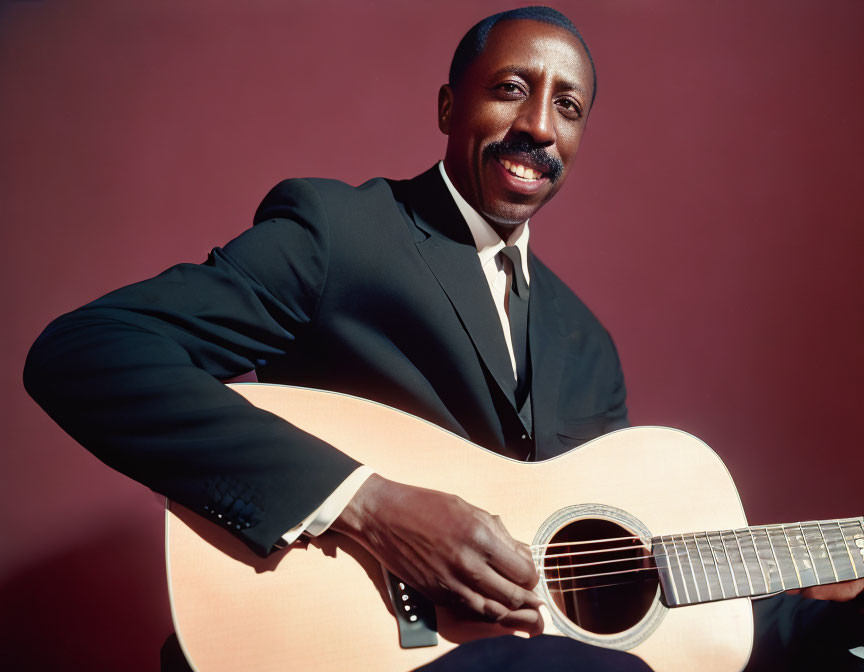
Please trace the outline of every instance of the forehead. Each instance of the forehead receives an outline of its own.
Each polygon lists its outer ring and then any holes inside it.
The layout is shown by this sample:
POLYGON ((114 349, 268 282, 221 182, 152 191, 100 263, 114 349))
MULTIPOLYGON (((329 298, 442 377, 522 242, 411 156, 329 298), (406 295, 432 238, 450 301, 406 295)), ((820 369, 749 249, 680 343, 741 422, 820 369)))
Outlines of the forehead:
POLYGON ((590 93, 593 83, 591 64, 579 39, 565 28, 539 21, 519 19, 499 22, 490 31, 485 48, 469 69, 471 75, 483 78, 494 76, 498 71, 511 67, 524 71, 546 74, 578 86, 586 95, 590 93))

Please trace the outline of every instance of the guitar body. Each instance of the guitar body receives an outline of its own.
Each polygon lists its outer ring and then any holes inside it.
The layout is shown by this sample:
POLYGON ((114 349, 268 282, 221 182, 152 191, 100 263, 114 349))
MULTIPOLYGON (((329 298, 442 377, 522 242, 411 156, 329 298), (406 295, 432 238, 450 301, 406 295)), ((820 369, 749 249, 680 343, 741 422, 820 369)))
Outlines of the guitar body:
MULTIPOLYGON (((525 464, 496 455, 418 418, 378 404, 334 393, 272 385, 246 384, 232 387, 250 401, 330 443, 389 479, 453 493, 501 518, 513 537, 530 544, 547 544, 567 527, 595 519, 649 542, 651 536, 691 530, 714 530, 747 526, 740 501, 728 471, 713 451, 694 437, 676 430, 650 427, 617 431, 548 461, 525 464)), ((438 646, 400 648, 396 621, 381 565, 361 547, 340 535, 327 533, 307 544, 296 544, 263 560, 223 529, 172 503, 166 519, 167 563, 172 612, 180 643, 192 667, 200 672, 301 669, 330 670, 366 669, 408 671, 442 655, 464 640, 505 633, 497 626, 457 620, 447 609, 437 608, 438 646)), ((659 672, 692 670, 730 672, 745 668, 752 642, 752 613, 749 599, 741 598, 669 609, 660 602, 659 588, 649 582, 637 613, 616 632, 592 630, 573 623, 546 591, 551 608, 544 614, 547 634, 570 636, 597 645, 626 650, 638 656, 659 672)), ((615 614, 615 602, 603 607, 615 614)))

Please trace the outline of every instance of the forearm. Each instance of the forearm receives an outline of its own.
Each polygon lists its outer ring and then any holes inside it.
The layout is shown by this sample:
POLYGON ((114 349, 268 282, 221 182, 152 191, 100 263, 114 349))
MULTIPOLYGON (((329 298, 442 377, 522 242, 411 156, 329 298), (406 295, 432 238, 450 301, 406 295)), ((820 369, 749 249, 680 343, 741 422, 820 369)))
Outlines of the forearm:
POLYGON ((358 465, 330 446, 250 404, 219 381, 255 368, 262 359, 278 358, 297 345, 297 336, 308 324, 316 308, 327 256, 323 236, 310 220, 321 218, 308 212, 309 223, 283 221, 263 222, 211 255, 206 264, 176 266, 158 276, 114 292, 53 322, 33 345, 25 369, 25 385, 33 397, 72 436, 108 464, 165 495, 231 529, 259 553, 265 553, 289 529, 314 510, 358 465))
POLYGON ((222 384, 208 372, 192 364, 189 353, 169 339, 132 325, 107 320, 102 312, 91 310, 65 317, 51 326, 33 347, 25 369, 25 386, 37 402, 74 438, 109 465, 191 509, 232 528, 257 552, 265 554, 281 535, 309 513, 356 467, 356 463, 326 444, 266 412, 257 409, 222 384))

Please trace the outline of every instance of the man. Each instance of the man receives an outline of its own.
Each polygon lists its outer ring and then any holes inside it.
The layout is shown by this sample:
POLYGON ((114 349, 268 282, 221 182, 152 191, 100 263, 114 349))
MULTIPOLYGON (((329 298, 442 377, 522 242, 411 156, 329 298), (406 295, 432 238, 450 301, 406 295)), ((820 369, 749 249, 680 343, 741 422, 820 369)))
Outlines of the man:
MULTIPOLYGON (((471 29, 457 49, 450 75, 439 96, 439 127, 449 137, 444 163, 408 182, 373 180, 356 189, 326 180, 292 180, 278 185, 257 209, 255 226, 198 266, 181 265, 143 283, 122 289, 52 323, 32 349, 24 376, 29 391, 70 434, 109 464, 232 531, 259 553, 327 528, 354 537, 398 575, 437 601, 462 603, 482 617, 535 634, 542 629, 538 599, 531 591, 538 578, 527 547, 512 539, 496 518, 459 499, 385 480, 319 440, 245 403, 218 381, 255 369, 260 379, 331 389, 377 400, 418 415, 502 454, 522 459, 546 459, 582 441, 627 425, 623 376, 611 338, 579 300, 528 251, 528 220, 563 184, 581 140, 596 86, 593 64, 582 38, 566 18, 548 8, 528 8, 491 17, 471 29)), ((641 662, 618 652, 598 651, 557 639, 551 644, 497 643, 493 652, 483 643, 460 654, 466 667, 520 665, 518 656, 544 655, 547 669, 579 662, 580 669, 645 669, 641 662)))

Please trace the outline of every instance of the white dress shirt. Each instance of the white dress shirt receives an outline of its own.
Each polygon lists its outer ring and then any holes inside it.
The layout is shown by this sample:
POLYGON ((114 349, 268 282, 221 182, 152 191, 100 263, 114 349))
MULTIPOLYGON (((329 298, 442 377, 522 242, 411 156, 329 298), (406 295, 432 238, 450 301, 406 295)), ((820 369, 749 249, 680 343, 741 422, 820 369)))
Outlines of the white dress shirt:
MULTIPOLYGON (((527 259, 529 229, 527 220, 513 229, 508 241, 503 241, 485 219, 470 206, 452 184, 444 168, 443 161, 439 161, 438 166, 441 175, 460 212, 468 225, 474 240, 480 262, 496 307, 511 361, 514 377, 517 378, 515 358, 506 308, 506 301, 512 279, 509 259, 506 263, 497 253, 507 245, 515 245, 520 250, 522 267, 526 282, 530 283, 527 259)), ((376 472, 363 464, 350 474, 322 504, 305 519, 281 537, 286 544, 292 544, 302 534, 316 536, 325 532, 341 513, 369 476, 376 472)))

